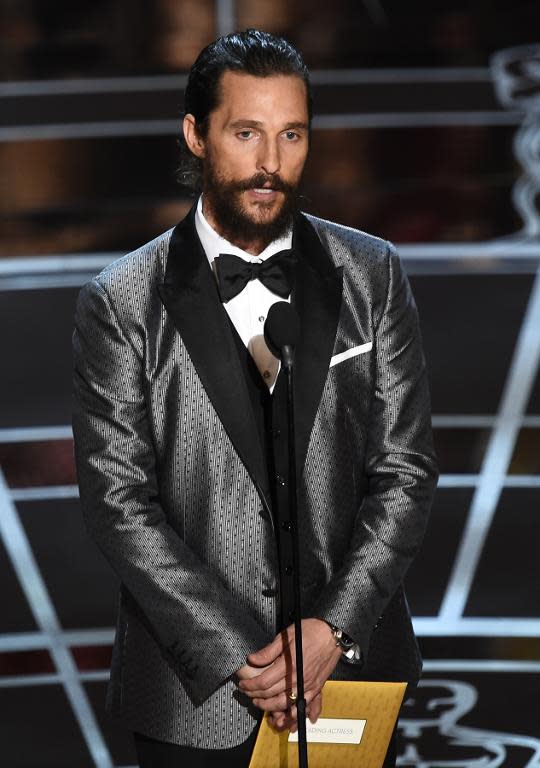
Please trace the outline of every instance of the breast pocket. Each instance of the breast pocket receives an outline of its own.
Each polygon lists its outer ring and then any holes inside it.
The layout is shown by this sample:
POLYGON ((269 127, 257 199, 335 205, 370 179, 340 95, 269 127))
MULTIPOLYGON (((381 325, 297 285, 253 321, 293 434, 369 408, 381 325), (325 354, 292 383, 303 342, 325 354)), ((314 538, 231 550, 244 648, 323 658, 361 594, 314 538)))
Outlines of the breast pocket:
POLYGON ((329 367, 331 368, 340 363, 363 354, 370 352, 372 348, 372 342, 368 342, 361 345, 350 348, 333 356, 330 361, 329 367))
POLYGON ((356 346, 352 346, 334 355, 330 361, 327 380, 327 389, 328 399, 334 404, 336 423, 348 432, 352 425, 358 425, 367 422, 373 387, 374 361, 372 355, 373 343, 369 341, 356 346))

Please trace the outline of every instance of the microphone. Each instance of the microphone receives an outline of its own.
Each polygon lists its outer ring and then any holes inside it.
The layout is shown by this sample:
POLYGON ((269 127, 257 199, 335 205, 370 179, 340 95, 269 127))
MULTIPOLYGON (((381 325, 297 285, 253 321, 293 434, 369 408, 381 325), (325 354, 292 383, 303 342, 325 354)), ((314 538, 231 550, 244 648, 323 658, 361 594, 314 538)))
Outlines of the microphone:
POLYGON ((264 328, 264 336, 266 344, 274 356, 281 359, 286 374, 287 390, 288 458, 289 514, 292 541, 292 592, 294 599, 294 614, 297 690, 296 704, 298 717, 298 744, 299 768, 308 768, 306 721, 306 704, 304 686, 304 673, 301 618, 300 559, 297 500, 296 449, 294 407, 293 366, 293 351, 299 340, 300 334, 300 321, 296 310, 286 301, 273 303, 269 310, 264 328))
POLYGON ((286 369, 292 368, 293 362, 293 351, 298 342, 300 334, 300 321, 296 311, 286 300, 275 303, 270 307, 264 327, 264 337, 267 345, 274 356, 280 359, 286 369))

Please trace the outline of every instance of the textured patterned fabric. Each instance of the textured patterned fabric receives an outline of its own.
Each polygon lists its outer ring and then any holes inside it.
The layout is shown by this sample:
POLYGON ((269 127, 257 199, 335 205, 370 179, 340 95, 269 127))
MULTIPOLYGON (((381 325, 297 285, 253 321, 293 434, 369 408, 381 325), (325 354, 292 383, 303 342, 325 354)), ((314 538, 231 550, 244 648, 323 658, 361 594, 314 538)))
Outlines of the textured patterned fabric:
MULTIPOLYGON (((274 537, 254 421, 249 419, 249 402, 226 314, 219 301, 213 275, 194 235, 193 211, 188 219, 140 249, 111 264, 81 290, 77 306, 74 337, 74 436, 82 507, 86 528, 122 581, 107 709, 130 729, 164 741, 206 748, 229 748, 247 739, 258 717, 231 679, 246 657, 274 637, 277 605, 270 589, 278 577, 274 537)), ((437 476, 430 431, 429 398, 415 303, 392 245, 367 234, 303 215, 297 229, 303 231, 314 274, 299 293, 299 312, 304 318, 304 357, 298 360, 299 517, 301 526, 304 614, 328 619, 360 643, 367 659, 362 669, 340 662, 334 678, 418 680, 421 665, 401 582, 422 540, 437 476), (330 367, 330 357, 369 342, 373 348, 330 367)))

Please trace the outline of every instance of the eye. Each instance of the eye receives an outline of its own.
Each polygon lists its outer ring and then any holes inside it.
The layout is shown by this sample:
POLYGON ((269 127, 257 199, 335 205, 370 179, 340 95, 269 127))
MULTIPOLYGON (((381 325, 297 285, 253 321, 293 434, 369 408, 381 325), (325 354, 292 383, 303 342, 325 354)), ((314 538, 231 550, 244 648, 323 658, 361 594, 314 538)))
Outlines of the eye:
POLYGON ((237 133, 237 136, 243 140, 248 140, 253 135, 253 131, 250 129, 246 129, 237 133))
POLYGON ((285 136, 288 141, 293 141, 299 139, 299 134, 292 130, 290 130, 285 132, 285 136))

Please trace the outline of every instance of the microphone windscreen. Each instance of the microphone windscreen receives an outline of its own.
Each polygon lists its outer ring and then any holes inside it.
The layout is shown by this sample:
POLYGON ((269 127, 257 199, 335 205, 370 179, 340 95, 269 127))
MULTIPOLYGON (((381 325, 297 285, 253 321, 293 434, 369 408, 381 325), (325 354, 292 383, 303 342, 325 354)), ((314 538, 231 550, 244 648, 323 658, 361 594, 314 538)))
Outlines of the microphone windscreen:
POLYGON ((298 342, 300 334, 300 324, 299 317, 295 309, 287 301, 281 301, 273 304, 269 309, 264 328, 264 334, 266 342, 271 351, 278 357, 281 357, 281 350, 286 346, 295 347, 298 342))

